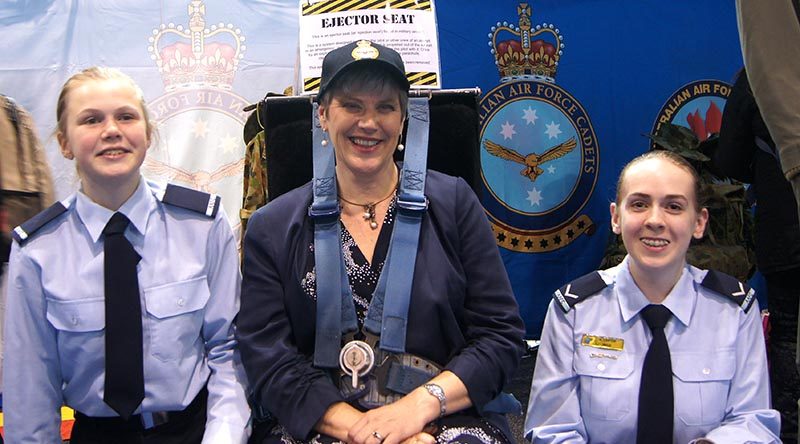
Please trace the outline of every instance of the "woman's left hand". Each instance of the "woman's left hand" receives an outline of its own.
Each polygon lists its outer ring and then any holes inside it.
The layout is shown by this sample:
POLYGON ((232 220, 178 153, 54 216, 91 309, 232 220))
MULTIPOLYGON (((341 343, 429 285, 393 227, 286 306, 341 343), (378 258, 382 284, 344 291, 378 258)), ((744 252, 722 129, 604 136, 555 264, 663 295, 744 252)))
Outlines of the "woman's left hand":
POLYGON ((348 442, 352 444, 392 444, 417 442, 422 443, 430 443, 434 442, 431 435, 423 432, 427 423, 438 417, 439 410, 438 401, 423 390, 415 390, 394 403, 371 410, 365 413, 360 420, 353 425, 348 434, 348 442))
MULTIPOLYGON (((438 398, 432 395, 423 387, 418 387, 394 403, 368 411, 348 430, 348 442, 352 444, 401 444, 413 443, 416 437, 418 443, 432 443, 431 439, 435 431, 426 429, 426 425, 439 417, 441 412, 441 406, 438 398)), ((444 371, 428 382, 441 386, 444 392, 446 401, 446 414, 451 414, 472 406, 466 387, 457 375, 449 371, 444 371)))

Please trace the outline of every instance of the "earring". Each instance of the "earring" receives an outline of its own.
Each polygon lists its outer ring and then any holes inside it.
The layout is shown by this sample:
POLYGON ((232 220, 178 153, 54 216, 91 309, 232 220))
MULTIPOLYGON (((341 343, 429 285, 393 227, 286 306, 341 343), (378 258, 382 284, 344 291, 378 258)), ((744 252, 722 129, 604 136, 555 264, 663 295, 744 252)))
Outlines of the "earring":
POLYGON ((400 143, 398 144, 396 149, 399 151, 403 151, 405 147, 404 146, 402 143, 400 143))
POLYGON ((328 132, 326 131, 324 131, 324 137, 322 141, 320 142, 323 147, 327 147, 329 143, 328 138, 328 132))

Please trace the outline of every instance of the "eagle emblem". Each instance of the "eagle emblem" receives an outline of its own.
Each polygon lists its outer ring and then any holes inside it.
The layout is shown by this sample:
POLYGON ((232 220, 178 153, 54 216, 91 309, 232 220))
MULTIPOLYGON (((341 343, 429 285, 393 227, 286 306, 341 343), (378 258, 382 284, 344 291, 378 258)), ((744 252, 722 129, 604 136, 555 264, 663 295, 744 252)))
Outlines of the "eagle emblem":
POLYGON ((212 172, 201 170, 194 173, 186 169, 176 167, 149 157, 145 157, 144 167, 150 174, 162 176, 166 176, 168 181, 179 181, 189 185, 187 186, 206 192, 212 192, 211 188, 214 183, 225 178, 238 176, 242 175, 245 159, 243 158, 223 165, 219 168, 212 172))
POLYGON ((512 149, 502 146, 487 139, 484 143, 486 151, 492 155, 524 165, 526 167, 519 173, 527 177, 533 182, 544 172, 540 167, 541 164, 545 163, 564 156, 572 151, 577 145, 574 136, 566 141, 552 147, 540 155, 532 153, 525 156, 512 149))

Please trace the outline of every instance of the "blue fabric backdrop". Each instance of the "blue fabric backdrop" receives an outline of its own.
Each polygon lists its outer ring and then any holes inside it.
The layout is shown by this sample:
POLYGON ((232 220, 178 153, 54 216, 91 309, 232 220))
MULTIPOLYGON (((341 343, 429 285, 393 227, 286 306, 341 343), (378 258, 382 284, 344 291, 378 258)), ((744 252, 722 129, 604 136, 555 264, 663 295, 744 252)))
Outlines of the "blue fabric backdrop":
MULTIPOLYGON (((500 246, 530 337, 538 337, 552 290, 598 266, 608 237, 608 210, 617 174, 626 161, 649 148, 649 141, 641 135, 651 132, 662 108, 685 86, 701 80, 730 81, 741 63, 733 2, 726 0, 691 1, 685 0, 661 1, 529 0, 531 25, 551 24, 563 40, 553 87, 545 90, 569 96, 577 108, 572 114, 559 109, 546 97, 528 94, 516 104, 503 109, 512 92, 504 89, 505 98, 492 105, 498 120, 486 113, 484 138, 524 154, 540 152, 589 128, 594 132, 589 146, 578 136, 578 145, 562 158, 542 164, 543 173, 534 181, 519 174, 523 166, 484 151, 481 155, 486 166, 505 168, 499 171, 485 171, 487 186, 483 198, 495 223, 529 230, 523 237, 497 231, 500 246), (579 170, 592 155, 595 168, 591 174, 579 170), (519 252, 526 243, 539 252, 519 252), (560 181, 557 175, 569 170, 574 174, 560 181), (547 205, 559 211, 543 211, 547 205), (551 133, 542 132, 549 123, 551 133)), ((148 37, 170 25, 187 27, 189 0, 145 0, 134 2, 111 0, 32 0, 0 2, 0 28, 4 33, 4 56, 0 66, 0 91, 13 96, 34 114, 55 172, 58 196, 63 197, 74 189, 73 165, 62 160, 51 138, 56 95, 62 82, 79 68, 99 64, 121 67, 141 84, 149 103, 168 103, 171 97, 148 49, 148 37)), ((225 92, 210 84, 197 86, 205 94, 220 94, 221 99, 255 101, 269 91, 279 92, 292 83, 298 35, 297 0, 240 0, 204 3, 207 26, 228 26, 241 31, 246 49, 241 56, 232 85, 225 92)), ((478 86, 488 93, 503 86, 489 44, 492 27, 503 22, 518 26, 520 1, 503 0, 439 0, 437 6, 443 87, 450 88, 478 86)), ((245 152, 243 143, 234 144, 230 128, 242 123, 242 116, 196 106, 186 108, 188 122, 173 113, 165 126, 162 150, 192 145, 195 150, 190 157, 215 156, 222 149, 228 157, 215 162, 224 166, 245 152), (174 135, 184 135, 182 141, 172 140, 174 135), (213 113, 203 118, 198 112, 213 113)), ((707 112, 707 103, 683 109, 682 118, 690 111, 707 112)), ((229 178, 220 181, 235 191, 242 182, 229 178)), ((224 201, 232 216, 236 214, 236 197, 224 201)), ((167 177, 175 177, 175 169, 161 166, 167 177)), ((531 86, 549 84, 543 81, 522 81, 531 86)), ((170 159, 163 150, 155 160, 170 159)), ((200 183, 214 191, 215 183, 200 183)), ((192 181, 190 167, 183 167, 192 181)))
MULTIPOLYGON (((540 253, 520 253, 507 248, 501 249, 530 337, 538 337, 551 292, 570 280, 595 269, 599 264, 610 232, 608 205, 613 198, 617 175, 627 161, 648 149, 650 142, 642 134, 652 132, 656 118, 671 96, 685 85, 707 78, 729 83, 742 64, 733 1, 591 1, 531 0, 531 24, 552 23, 563 38, 563 51, 554 82, 582 105, 594 129, 599 157, 599 172, 593 192, 580 213, 588 216, 597 227, 593 235, 582 234, 569 244, 555 251, 540 253)), ((478 85, 487 93, 501 84, 488 43, 492 27, 499 22, 519 24, 518 1, 442 1, 437 3, 443 84, 448 88, 478 85)), ((512 182, 518 180, 516 172, 508 174, 512 182)), ((547 216, 542 216, 540 224, 547 225, 547 216)), ((483 195, 484 201, 492 201, 491 196, 483 195)), ((687 121, 674 122, 688 127, 687 121)))

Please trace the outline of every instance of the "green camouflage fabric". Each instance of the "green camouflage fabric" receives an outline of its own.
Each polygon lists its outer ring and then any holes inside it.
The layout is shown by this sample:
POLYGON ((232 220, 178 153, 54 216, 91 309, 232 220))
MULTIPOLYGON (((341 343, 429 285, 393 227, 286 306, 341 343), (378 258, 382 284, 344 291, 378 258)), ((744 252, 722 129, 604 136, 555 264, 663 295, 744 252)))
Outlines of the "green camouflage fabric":
MULTIPOLYGON (((693 240, 687 253, 687 262, 701 269, 712 269, 726 273, 742 281, 747 281, 755 272, 755 261, 753 217, 745 197, 745 188, 742 183, 726 178, 719 178, 710 167, 710 158, 704 154, 714 147, 718 139, 712 136, 701 144, 689 129, 675 125, 664 123, 658 134, 648 136, 661 147, 677 153, 690 161, 700 174, 703 188, 700 200, 709 210, 709 220, 703 239, 693 240)), ((604 255, 600 268, 605 269, 619 264, 627 253, 620 237, 612 234, 604 255)))
POLYGON ((292 86, 285 88, 283 94, 267 93, 264 99, 245 108, 245 112, 252 110, 245 123, 243 131, 243 138, 246 145, 245 161, 243 183, 243 201, 240 213, 242 240, 249 218, 257 209, 267 204, 269 200, 268 191, 267 163, 266 156, 266 138, 264 120, 266 101, 267 97, 292 95, 292 86))
POLYGON ((264 131, 260 131, 248 143, 246 147, 243 187, 243 203, 240 212, 240 216, 242 227, 242 233, 246 229, 246 225, 250 217, 257 209, 266 204, 268 200, 267 187, 267 170, 265 148, 265 135, 264 131))

